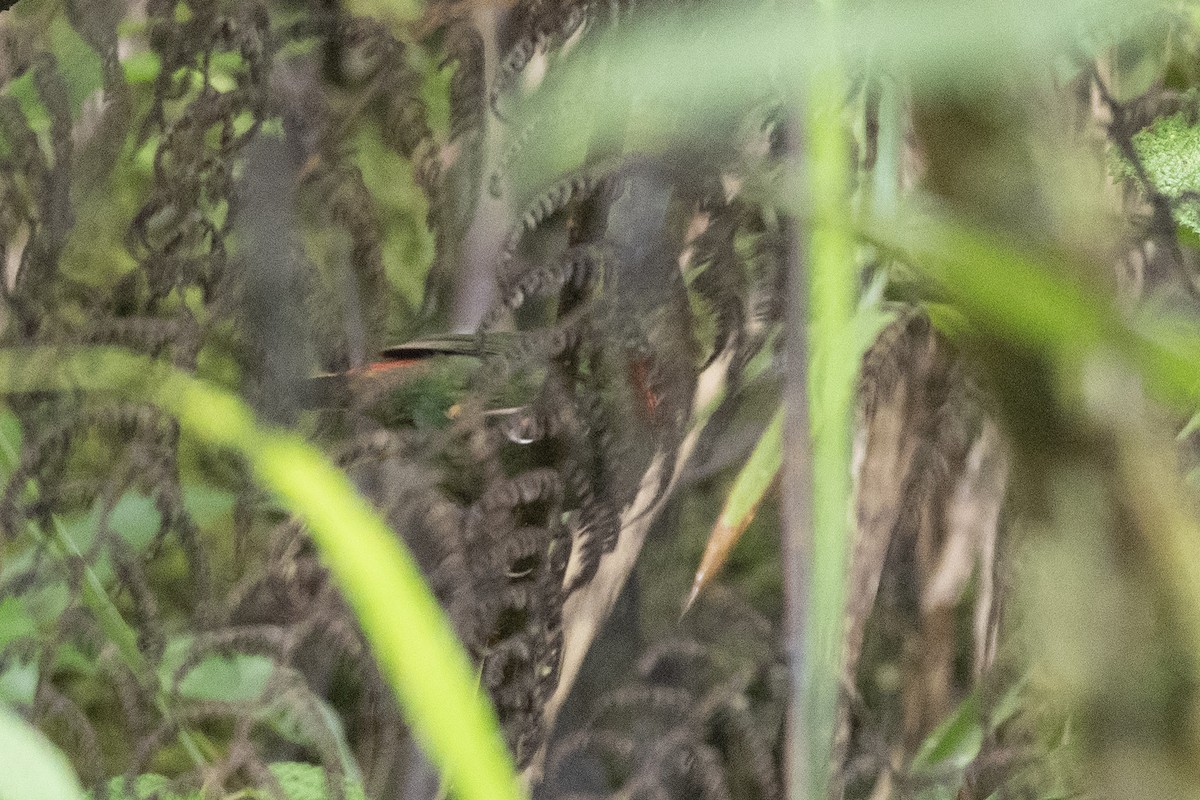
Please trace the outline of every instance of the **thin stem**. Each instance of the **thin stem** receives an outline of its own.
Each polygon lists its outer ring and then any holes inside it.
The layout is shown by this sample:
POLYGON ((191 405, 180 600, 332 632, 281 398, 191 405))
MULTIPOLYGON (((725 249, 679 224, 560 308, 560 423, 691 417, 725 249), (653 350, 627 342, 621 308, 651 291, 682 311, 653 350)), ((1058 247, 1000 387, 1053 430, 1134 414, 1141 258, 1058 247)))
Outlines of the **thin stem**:
POLYGON ((785 605, 785 640, 792 679, 788 708, 785 765, 789 799, 798 800, 808 797, 812 785, 810 728, 807 724, 805 676, 808 672, 807 625, 813 521, 813 478, 808 385, 808 345, 807 328, 809 289, 805 268, 805 255, 795 220, 789 217, 784 222, 788 261, 788 309, 787 368, 784 402, 785 413, 782 506, 782 547, 785 605))
MULTIPOLYGON (((66 534, 57 518, 54 518, 50 542, 53 551, 65 563, 73 559, 82 564, 82 602, 92 613, 104 634, 115 647, 122 660, 131 671, 141 687, 153 697, 156 708, 167 721, 173 722, 168 698, 155 669, 139 650, 136 633, 123 618, 120 611, 112 601, 100 578, 85 560, 75 543, 66 534)), ((205 766, 207 761, 189 731, 174 723, 180 744, 196 766, 205 766)), ((43 538, 39 530, 36 535, 43 538)))

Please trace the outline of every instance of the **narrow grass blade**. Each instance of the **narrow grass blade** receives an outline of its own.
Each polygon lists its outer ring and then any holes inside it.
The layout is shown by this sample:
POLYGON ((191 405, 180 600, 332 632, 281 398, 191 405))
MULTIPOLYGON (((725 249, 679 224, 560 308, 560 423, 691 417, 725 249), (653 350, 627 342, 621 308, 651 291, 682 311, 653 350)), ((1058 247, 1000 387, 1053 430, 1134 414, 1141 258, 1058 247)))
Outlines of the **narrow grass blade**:
POLYGON ((782 442, 783 412, 781 408, 774 416, 759 440, 746 463, 737 476, 707 543, 684 609, 685 614, 700 593, 722 567, 746 528, 753 519, 768 490, 776 482, 782 462, 782 442))

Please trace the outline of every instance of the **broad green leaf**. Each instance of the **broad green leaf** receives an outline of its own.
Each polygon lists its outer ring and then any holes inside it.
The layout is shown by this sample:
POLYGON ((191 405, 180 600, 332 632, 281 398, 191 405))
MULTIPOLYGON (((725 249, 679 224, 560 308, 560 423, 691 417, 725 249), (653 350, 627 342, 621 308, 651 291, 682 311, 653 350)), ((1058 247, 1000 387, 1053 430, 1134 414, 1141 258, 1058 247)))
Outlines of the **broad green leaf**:
POLYGON ((1124 36, 1118 34, 1116 43, 1111 52, 1111 70, 1110 91, 1118 102, 1126 103, 1134 100, 1152 88, 1161 78, 1165 68, 1171 57, 1173 36, 1177 31, 1173 30, 1174 17, 1164 8, 1153 9, 1154 3, 1147 3, 1147 12, 1139 21, 1141 26, 1132 29, 1124 36))
POLYGON ((358 16, 372 17, 394 26, 398 26, 415 21, 420 17, 422 12, 420 0, 348 0, 346 10, 352 14, 358 16))
POLYGON ((343 775, 352 782, 361 782, 361 774, 357 762, 349 745, 341 719, 323 698, 308 690, 306 683, 300 678, 294 684, 301 688, 299 692, 289 693, 286 701, 279 702, 266 721, 276 733, 291 742, 311 746, 318 746, 318 740, 325 741, 331 739, 335 742, 343 775), (320 721, 320 731, 313 730, 311 725, 312 711, 320 721))
POLYGON ((376 202, 380 214, 392 222, 385 228, 380 256, 389 281, 408 307, 414 309, 420 307, 425 277, 434 256, 434 238, 426 224, 427 200, 415 182, 412 165, 385 146, 377 128, 364 129, 355 139, 355 161, 360 167, 365 185, 376 202))
POLYGON ((38 731, 6 707, 0 705, 0 800, 77 800, 83 797, 83 792, 66 757, 38 731))
MULTIPOLYGON (((57 67, 63 78, 67 91, 67 101, 72 118, 78 121, 85 100, 102 87, 102 70, 99 56, 78 34, 65 18, 60 15, 51 20, 44 32, 47 48, 54 56, 57 67)), ((0 91, 17 98, 30 129, 37 133, 43 133, 49 129, 50 118, 38 95, 31 73, 28 72, 0 87, 0 91)))
MULTIPOLYGON (((137 552, 141 552, 153 541, 161 523, 161 515, 151 498, 130 490, 120 497, 107 517, 107 528, 137 552)), ((100 497, 88 515, 54 519, 55 535, 68 554, 79 555, 87 552, 97 537, 103 516, 103 501, 100 497)), ((104 592, 115 580, 111 559, 106 548, 86 566, 85 570, 89 584, 93 586, 97 593, 104 592)), ((21 563, 29 562, 33 554, 32 550, 22 554, 21 563)))
POLYGON ((125 59, 122 63, 126 81, 131 84, 151 83, 156 80, 161 66, 161 61, 157 53, 153 51, 145 50, 136 53, 125 59))
POLYGON ((114 507, 108 519, 108 524, 111 529, 136 551, 140 552, 151 543, 162 523, 161 514, 151 498, 136 491, 129 491, 122 495, 114 507))
POLYGON ((926 773, 932 775, 950 770, 963 770, 977 756, 983 741, 985 723, 992 731, 1006 722, 1017 712, 1026 682, 1024 678, 1011 684, 1000 697, 996 698, 990 713, 984 716, 981 691, 978 687, 965 697, 944 721, 928 734, 918 749, 911 764, 911 771, 915 774, 926 773))
POLYGON ((236 500, 235 494, 228 490, 196 482, 190 482, 183 486, 183 504, 185 509, 201 529, 208 529, 220 520, 228 519, 232 513, 236 500))
MULTIPOLYGON (((246 654, 236 654, 230 657, 215 655, 205 658, 187 672, 179 684, 179 695, 190 699, 235 702, 251 702, 260 699, 274 668, 272 660, 266 656, 246 654)), ((193 636, 175 637, 167 643, 158 670, 159 678, 163 686, 170 687, 174 680, 175 673, 192 647, 193 636)))
POLYGON ((70 106, 73 118, 78 120, 85 100, 103 87, 103 72, 100 57, 79 35, 65 18, 60 16, 53 21, 49 29, 49 43, 67 87, 70 106))

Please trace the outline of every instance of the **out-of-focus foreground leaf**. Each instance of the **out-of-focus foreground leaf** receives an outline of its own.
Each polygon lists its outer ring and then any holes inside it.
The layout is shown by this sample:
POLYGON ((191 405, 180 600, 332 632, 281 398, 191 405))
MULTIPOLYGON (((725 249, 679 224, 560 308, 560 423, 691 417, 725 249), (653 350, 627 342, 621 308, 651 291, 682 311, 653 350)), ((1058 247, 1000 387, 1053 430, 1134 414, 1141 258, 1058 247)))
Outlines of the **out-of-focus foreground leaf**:
POLYGON ((910 211, 889 219, 871 220, 864 230, 869 239, 894 252, 898 252, 937 281, 969 317, 1013 341, 1044 351, 1062 366, 1076 366, 1089 357, 1108 355, 1124 359, 1141 374, 1151 390, 1163 401, 1191 412, 1200 398, 1200 338, 1174 336, 1169 345, 1145 335, 1124 323, 1109 302, 1060 276, 1069 271, 1066 263, 1005 241, 934 212, 914 213, 910 211))
POLYGON ((69 800, 82 797, 83 793, 67 759, 38 731, 4 707, 0 705, 0 751, 3 755, 5 767, 0 773, 0 800, 69 800))

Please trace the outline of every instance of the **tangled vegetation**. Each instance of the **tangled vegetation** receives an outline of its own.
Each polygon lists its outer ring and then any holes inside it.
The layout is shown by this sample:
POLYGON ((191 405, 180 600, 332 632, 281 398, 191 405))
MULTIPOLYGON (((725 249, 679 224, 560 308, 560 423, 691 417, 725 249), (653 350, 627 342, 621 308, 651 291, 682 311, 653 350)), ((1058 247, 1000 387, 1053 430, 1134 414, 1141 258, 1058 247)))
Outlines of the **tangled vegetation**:
POLYGON ((18 0, 0 25, 0 798, 540 798, 923 798, 1194 796, 1200 761, 1200 534, 1194 497, 1199 413, 1200 8, 1191 0, 767 3, 558 0, 18 0))

